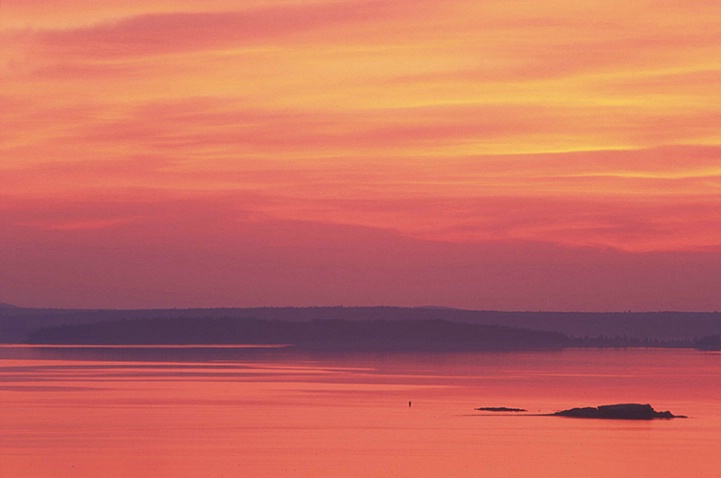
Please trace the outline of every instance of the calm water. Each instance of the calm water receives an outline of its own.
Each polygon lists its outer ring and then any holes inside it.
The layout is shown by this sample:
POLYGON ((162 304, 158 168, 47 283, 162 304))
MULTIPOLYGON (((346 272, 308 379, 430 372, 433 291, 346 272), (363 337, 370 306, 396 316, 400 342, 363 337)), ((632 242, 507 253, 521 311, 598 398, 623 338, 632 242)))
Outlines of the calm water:
POLYGON ((351 477, 559 477, 721 477, 721 367, 719 354, 686 350, 577 350, 531 353, 305 355, 282 349, 189 348, 103 349, 0 347, 0 477, 351 477), (536 415, 571 407, 621 402, 643 402, 690 418, 646 422, 606 421, 477 412, 473 408, 485 406, 521 407, 536 415))

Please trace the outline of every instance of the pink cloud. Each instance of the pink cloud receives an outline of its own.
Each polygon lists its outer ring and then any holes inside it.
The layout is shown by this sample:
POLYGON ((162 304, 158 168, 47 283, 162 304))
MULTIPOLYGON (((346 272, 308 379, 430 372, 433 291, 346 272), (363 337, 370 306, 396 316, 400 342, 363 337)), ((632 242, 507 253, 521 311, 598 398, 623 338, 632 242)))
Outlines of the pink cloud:
POLYGON ((74 29, 39 32, 39 38, 44 47, 55 54, 102 59, 127 58, 139 55, 152 55, 202 50, 252 44, 271 41, 275 38, 286 38, 298 33, 383 18, 394 10, 387 3, 374 1, 320 3, 297 5, 274 5, 244 10, 153 13, 144 14, 74 29))
POLYGON ((127 301, 145 305, 176 300, 255 304, 271 301, 274 287, 290 303, 413 303, 429 300, 450 305, 509 307, 513 296, 523 297, 524 308, 558 307, 553 298, 564 296, 568 307, 593 308, 609 297, 616 308, 681 307, 684 293, 697 308, 718 303, 708 282, 717 276, 721 202, 718 133, 721 116, 714 91, 720 77, 713 59, 721 40, 716 6, 665 1, 650 9, 632 2, 607 4, 495 2, 361 1, 230 6, 227 2, 182 3, 130 0, 111 5, 73 4, 47 12, 13 3, 10 27, 0 26, 0 123, 0 254, 9 271, 4 284, 18 297, 42 296, 90 300, 94 289, 103 304, 127 301), (620 287, 635 280, 643 300, 620 287), (73 11, 88 14, 73 21, 73 11))
POLYGON ((8 267, 0 282, 6 301, 69 307, 136 307, 246 305, 392 304, 405 305, 432 304, 474 308, 548 310, 708 310, 718 308, 718 286, 713 279, 721 266, 720 251, 632 254, 615 251, 571 248, 528 242, 491 242, 451 244, 407 238, 378 229, 297 221, 231 221, 201 217, 206 210, 189 211, 184 220, 201 228, 175 227, 176 216, 161 224, 137 224, 118 230, 56 230, 26 235, 23 241, 6 241, 0 257, 8 267))
MULTIPOLYGON (((439 106, 379 109, 368 111, 320 111, 297 109, 262 109, 243 104, 240 100, 224 101, 198 98, 174 102, 151 103, 139 107, 115 108, 105 112, 97 108, 55 110, 50 113, 39 108, 15 119, 18 126, 25 125, 25 131, 42 130, 45 118, 52 117, 54 134, 45 140, 51 140, 53 149, 62 151, 61 145, 71 148, 79 144, 96 149, 103 148, 112 156, 118 151, 139 156, 153 154, 168 155, 171 151, 184 157, 213 155, 216 159, 247 156, 270 158, 277 154, 304 154, 310 157, 332 153, 338 156, 369 155, 392 155, 403 147, 412 155, 421 153, 424 149, 456 148, 460 144, 478 144, 480 148, 486 142, 498 142, 549 141, 570 135, 582 142, 602 137, 621 143, 656 144, 660 142, 690 142, 699 137, 707 137, 714 133, 714 126, 721 118, 717 112, 691 112, 680 114, 637 113, 620 107, 596 108, 593 112, 580 108, 519 105, 439 106)), ((31 147, 46 150, 51 146, 40 143, 31 147)))

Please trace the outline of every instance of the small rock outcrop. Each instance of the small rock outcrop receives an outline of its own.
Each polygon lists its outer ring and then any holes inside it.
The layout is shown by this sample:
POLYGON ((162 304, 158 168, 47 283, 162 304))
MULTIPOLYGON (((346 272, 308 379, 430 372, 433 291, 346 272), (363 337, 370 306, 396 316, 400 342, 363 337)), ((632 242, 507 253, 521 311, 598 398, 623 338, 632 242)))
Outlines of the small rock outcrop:
POLYGON ((614 419, 637 420, 665 419, 676 418, 686 418, 683 416, 675 415, 668 411, 657 412, 650 404, 639 404, 631 403, 625 404, 602 405, 597 407, 592 407, 574 408, 557 412, 551 415, 558 416, 579 418, 614 419))
POLYGON ((520 408, 504 407, 480 407, 474 409, 480 411, 497 412, 525 412, 528 410, 520 408))

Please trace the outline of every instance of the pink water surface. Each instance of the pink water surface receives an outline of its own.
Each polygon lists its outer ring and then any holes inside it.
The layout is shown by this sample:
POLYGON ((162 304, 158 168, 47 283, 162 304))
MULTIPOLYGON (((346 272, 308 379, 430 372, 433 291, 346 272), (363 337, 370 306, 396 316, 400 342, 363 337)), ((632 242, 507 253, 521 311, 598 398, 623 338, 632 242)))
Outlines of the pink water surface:
POLYGON ((448 354, 303 354, 285 350, 159 350, 149 355, 147 350, 86 350, 0 347, 0 477, 15 477, 363 477, 702 477, 721 477, 721 369, 718 354, 688 350, 568 350, 561 352, 448 354), (641 422, 588 420, 541 416, 567 407, 640 401, 690 418, 641 422), (480 412, 473 409, 484 406, 508 406, 528 409, 524 414, 480 412))

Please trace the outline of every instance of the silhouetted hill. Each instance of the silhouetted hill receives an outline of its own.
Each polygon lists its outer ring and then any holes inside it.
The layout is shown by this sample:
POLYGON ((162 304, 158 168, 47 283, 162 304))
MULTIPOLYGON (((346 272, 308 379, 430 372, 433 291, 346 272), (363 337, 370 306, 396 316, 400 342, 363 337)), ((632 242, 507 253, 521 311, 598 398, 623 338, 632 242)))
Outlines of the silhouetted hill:
POLYGON ((182 318, 173 320, 161 319, 141 319, 52 327, 38 330, 30 335, 28 342, 35 344, 95 344, 112 345, 116 344, 137 345, 194 344, 287 344, 306 349, 335 350, 426 351, 514 350, 519 349, 558 349, 572 344, 572 340, 560 333, 535 331, 498 326, 457 323, 440 320, 394 321, 377 320, 367 321, 332 320, 315 320, 304 322, 252 319, 222 318, 182 318))
POLYGON ((214 319, 221 318, 277 320, 291 322, 319 320, 347 320, 356 321, 375 320, 398 321, 438 320, 481 325, 491 325, 558 332, 572 337, 587 338, 586 346, 619 346, 625 343, 632 345, 691 344, 696 340, 721 334, 721 314, 717 312, 627 312, 620 313, 556 312, 514 312, 469 310, 435 307, 408 308, 398 307, 269 307, 261 308, 150 309, 132 310, 96 310, 0 308, 0 343, 24 342, 30 333, 39 329, 52 326, 82 324, 129 319, 184 319, 193 318, 214 319))

